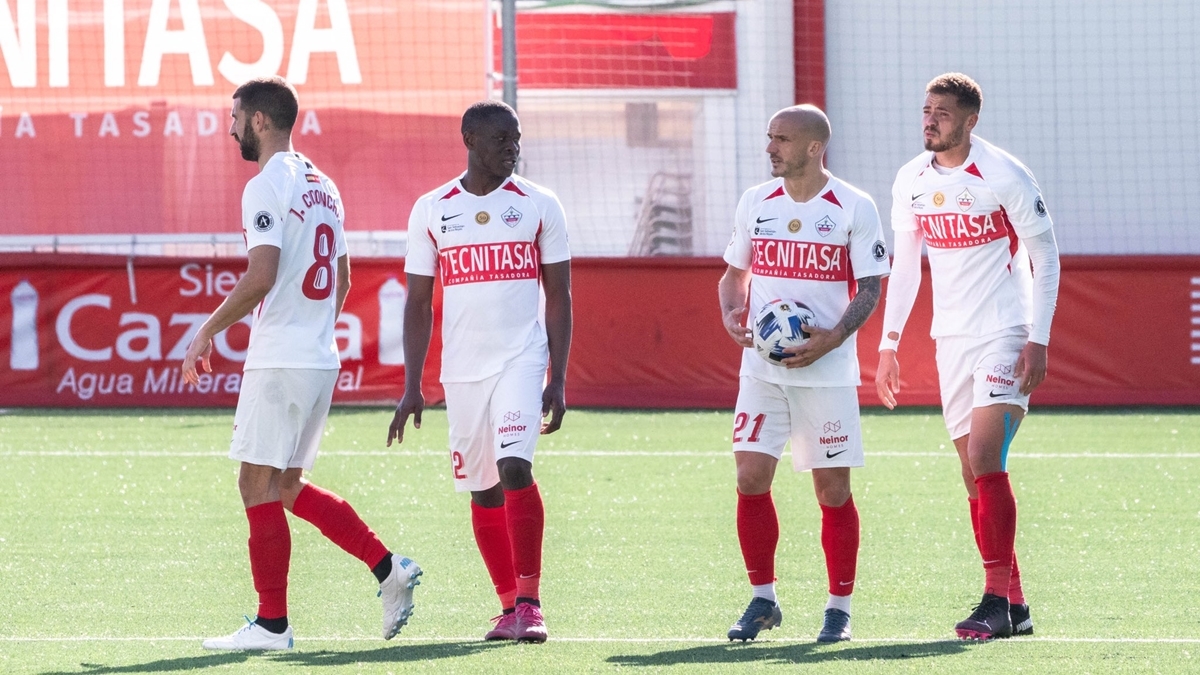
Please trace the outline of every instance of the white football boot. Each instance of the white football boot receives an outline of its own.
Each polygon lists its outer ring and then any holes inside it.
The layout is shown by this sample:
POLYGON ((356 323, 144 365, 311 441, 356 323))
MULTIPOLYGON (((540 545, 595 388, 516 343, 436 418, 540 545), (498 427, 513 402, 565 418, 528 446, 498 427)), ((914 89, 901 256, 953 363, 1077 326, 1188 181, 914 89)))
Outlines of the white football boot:
POLYGON ((257 651, 278 650, 288 650, 293 648, 293 631, 291 625, 282 633, 273 633, 257 625, 247 617, 247 625, 231 635, 223 637, 204 640, 202 644, 203 648, 211 650, 253 650, 257 651))
POLYGON ((414 610, 413 593, 415 586, 421 583, 419 579, 423 572, 419 565, 411 559, 392 554, 392 571, 380 585, 378 594, 383 603, 382 634, 385 640, 389 640, 399 633, 402 627, 406 625, 414 610))

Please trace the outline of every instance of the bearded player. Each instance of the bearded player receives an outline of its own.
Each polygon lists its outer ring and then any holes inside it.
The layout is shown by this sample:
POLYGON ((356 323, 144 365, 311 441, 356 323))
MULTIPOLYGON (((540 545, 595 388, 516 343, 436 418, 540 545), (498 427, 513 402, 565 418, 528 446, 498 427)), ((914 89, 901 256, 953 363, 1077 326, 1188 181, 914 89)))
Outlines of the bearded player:
POLYGON ((407 622, 413 610, 412 594, 421 568, 410 559, 393 555, 346 501, 308 481, 303 474, 313 466, 341 364, 333 332, 349 288, 349 263, 343 230, 344 208, 336 185, 291 146, 291 131, 299 109, 296 91, 280 77, 251 80, 234 91, 231 132, 246 160, 258 163, 260 171, 245 186, 242 202, 244 234, 248 250, 248 269, 229 295, 201 327, 187 350, 181 370, 187 383, 198 383, 197 363, 209 373, 213 337, 251 313, 253 322, 235 418, 230 458, 240 461, 238 484, 249 524, 250 569, 259 599, 257 617, 232 635, 203 641, 204 648, 219 650, 272 650, 293 648, 293 631, 288 619, 287 589, 292 537, 284 510, 311 523, 338 546, 363 562, 377 578, 383 605, 382 637, 390 640, 407 622))
POLYGON ((984 594, 972 614, 954 627, 959 638, 985 640, 1033 633, 1033 622, 1024 596, 1014 548, 1017 519, 1016 502, 1007 471, 1008 450, 1027 409, 1031 392, 1045 379, 1050 328, 1056 302, 1060 267, 1052 224, 1035 178, 1016 158, 973 134, 982 104, 982 90, 974 80, 960 73, 946 73, 927 84, 923 115, 925 151, 900 169, 893 187, 894 268, 888 289, 876 382, 879 397, 888 408, 894 408, 900 382, 897 348, 921 281, 921 242, 927 246, 933 292, 932 336, 936 342, 936 360, 944 419, 959 456, 976 542, 985 567, 984 594))
POLYGON ((462 116, 461 134, 467 150, 467 171, 416 201, 410 217, 406 263, 408 290, 404 321, 405 389, 389 429, 388 443, 401 440, 410 415, 419 429, 424 405, 421 380, 432 329, 432 298, 436 276, 443 287, 443 351, 441 369, 449 426, 451 468, 457 490, 471 493, 471 517, 475 538, 503 610, 485 639, 544 642, 548 635, 541 609, 540 586, 544 508, 531 468, 538 436, 559 430, 565 411, 565 375, 571 336, 570 256, 563 210, 553 193, 513 173, 520 153, 521 128, 514 109, 496 100, 471 105, 462 116), (538 308, 544 290, 545 312, 538 308))
POLYGON ((870 196, 828 173, 821 164, 831 133, 827 115, 812 105, 782 109, 769 120, 767 149, 775 179, 746 191, 737 208, 733 237, 723 257, 729 265, 718 287, 725 329, 744 350, 732 440, 737 474, 737 532, 752 591, 752 601, 726 636, 745 641, 780 624, 783 616, 776 596, 774 566, 780 528, 770 490, 785 445, 791 441, 793 470, 810 471, 822 515, 821 540, 826 562, 829 594, 818 642, 836 642, 851 639, 850 619, 859 544, 859 517, 851 493, 850 468, 864 466, 857 391, 859 379, 855 334, 878 305, 882 277, 888 274, 888 259, 878 212, 870 196), (791 354, 777 366, 756 354, 745 318, 776 298, 797 301, 809 307, 817 318, 806 344, 783 350, 791 354))

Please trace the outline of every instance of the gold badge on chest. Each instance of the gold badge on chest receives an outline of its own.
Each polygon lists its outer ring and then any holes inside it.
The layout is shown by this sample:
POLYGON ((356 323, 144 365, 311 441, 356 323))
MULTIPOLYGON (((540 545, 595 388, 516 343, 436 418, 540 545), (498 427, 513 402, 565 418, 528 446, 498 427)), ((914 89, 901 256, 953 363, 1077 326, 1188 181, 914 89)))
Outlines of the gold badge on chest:
POLYGON ((788 224, 788 231, 792 233, 796 233, 800 231, 802 227, 802 222, 798 219, 792 219, 788 224))
POLYGON ((484 211, 479 211, 475 216, 475 220, 478 224, 482 225, 486 225, 490 220, 490 216, 488 212, 484 211))
POLYGON ((939 191, 934 194, 932 200, 935 207, 941 207, 945 202, 945 197, 943 193, 939 191))

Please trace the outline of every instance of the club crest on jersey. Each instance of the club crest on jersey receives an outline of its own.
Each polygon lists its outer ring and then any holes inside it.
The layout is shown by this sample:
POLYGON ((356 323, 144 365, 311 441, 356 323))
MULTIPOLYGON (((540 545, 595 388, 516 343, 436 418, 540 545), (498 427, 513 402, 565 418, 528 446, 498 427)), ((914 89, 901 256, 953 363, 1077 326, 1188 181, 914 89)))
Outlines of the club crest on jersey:
POLYGON ((792 233, 796 233, 800 231, 802 227, 802 222, 798 219, 792 219, 788 224, 788 231, 792 233))
POLYGON ((836 225, 827 215, 815 224, 815 228, 821 236, 825 236, 835 229, 836 225))
POLYGON ((475 220, 478 224, 482 225, 486 225, 490 220, 490 216, 488 212, 484 211, 479 211, 475 216, 475 220))
POLYGON ((964 211, 968 211, 975 201, 975 197, 970 193, 968 189, 964 189, 956 198, 957 203, 961 210, 964 211))
POLYGON ((264 233, 272 229, 274 223, 272 215, 266 211, 259 211, 254 218, 254 227, 257 232, 264 233))
POLYGON ((943 193, 939 191, 934 194, 932 200, 935 207, 941 207, 945 202, 945 197, 943 193))
POLYGON ((510 206, 501 216, 501 218, 505 224, 511 228, 516 226, 522 220, 522 214, 513 207, 510 206))

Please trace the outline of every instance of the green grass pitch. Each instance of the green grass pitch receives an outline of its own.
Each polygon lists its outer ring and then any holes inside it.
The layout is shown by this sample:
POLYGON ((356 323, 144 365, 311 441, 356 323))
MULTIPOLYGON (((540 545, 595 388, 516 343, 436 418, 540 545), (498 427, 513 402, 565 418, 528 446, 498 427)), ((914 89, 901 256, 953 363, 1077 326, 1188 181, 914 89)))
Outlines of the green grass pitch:
POLYGON ((1032 673, 1200 673, 1200 412, 1184 410, 1080 411, 1034 410, 1016 439, 1009 463, 1020 506, 1018 550, 1037 635, 985 644, 956 642, 952 628, 977 602, 983 582, 956 460, 936 411, 867 412, 863 419, 868 466, 852 476, 863 529, 851 643, 815 645, 826 594, 817 509, 809 476, 780 469, 774 490, 782 531, 777 570, 784 623, 752 644, 729 644, 723 637, 750 597, 734 529, 735 501, 728 412, 569 412, 562 432, 542 439, 535 471, 547 508, 542 594, 551 640, 545 645, 488 644, 480 641, 498 607, 472 539, 466 496, 454 493, 449 474, 444 411, 432 410, 401 447, 384 448, 390 410, 341 408, 333 412, 312 480, 346 497, 392 549, 417 559, 426 571, 413 620, 393 642, 380 640, 376 586, 367 569, 326 541, 307 523, 294 519, 289 613, 297 635, 294 652, 263 655, 205 653, 199 640, 233 631, 256 606, 246 553, 247 527, 236 489, 236 464, 226 459, 232 411, 6 411, 0 418, 0 673, 139 673, 200 671, 254 673, 554 673, 608 672, 1032 673))

